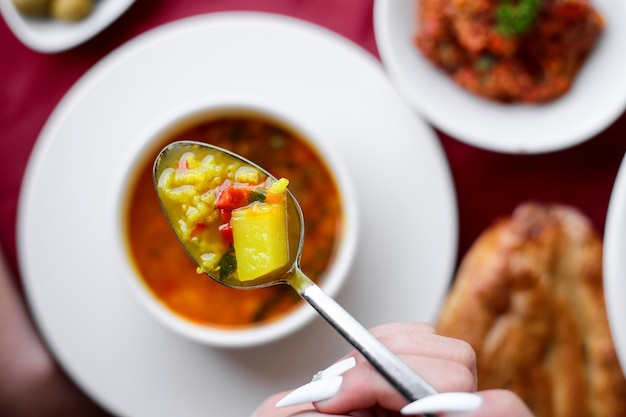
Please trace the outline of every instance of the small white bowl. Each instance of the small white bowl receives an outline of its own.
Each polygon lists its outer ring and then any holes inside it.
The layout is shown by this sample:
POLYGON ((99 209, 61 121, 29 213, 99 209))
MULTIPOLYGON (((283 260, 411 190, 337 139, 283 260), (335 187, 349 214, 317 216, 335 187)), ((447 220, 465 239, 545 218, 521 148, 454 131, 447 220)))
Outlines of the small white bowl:
POLYGON ((604 32, 594 50, 578 75, 572 89, 564 96, 549 104, 531 106, 498 104, 477 97, 453 83, 448 76, 429 63, 414 46, 413 41, 416 25, 416 0, 376 0, 374 11, 375 32, 378 49, 385 68, 394 86, 415 110, 441 130, 459 140, 481 148, 508 153, 536 153, 552 151, 569 147, 585 141, 605 128, 621 115, 626 106, 626 55, 623 48, 626 43, 626 2, 612 0, 593 0, 593 4, 605 19, 606 25, 604 32))
POLYGON ((48 18, 33 18, 23 15, 16 9, 11 0, 0 0, 0 10, 7 24, 22 43, 33 50, 44 53, 54 53, 70 49, 90 39, 114 21, 121 15, 133 4, 135 0, 96 0, 91 14, 83 20, 78 22, 64 22, 48 18))
MULTIPOLYGON (((318 152, 328 166, 337 184, 342 201, 342 229, 333 262, 319 286, 331 297, 337 294, 347 278, 356 250, 358 238, 358 215, 355 196, 351 180, 330 144, 317 134, 314 126, 308 126, 293 110, 282 108, 275 104, 247 98, 227 99, 215 98, 211 101, 190 105, 173 110, 170 114, 155 118, 160 121, 147 129, 143 135, 131 142, 121 158, 115 173, 113 197, 118 228, 117 232, 120 250, 116 255, 124 258, 122 264, 127 266, 123 278, 137 300, 154 319, 176 333, 197 342, 218 347, 229 348, 249 347, 271 342, 286 336, 300 329, 317 316, 316 311, 305 302, 295 309, 268 323, 234 330, 202 325, 187 320, 173 312, 155 297, 143 282, 132 263, 126 235, 125 213, 134 180, 139 173, 131 167, 144 166, 147 156, 159 151, 164 134, 181 123, 210 115, 244 111, 266 116, 302 134, 318 152)), ((211 279, 199 275, 198 279, 211 279)))

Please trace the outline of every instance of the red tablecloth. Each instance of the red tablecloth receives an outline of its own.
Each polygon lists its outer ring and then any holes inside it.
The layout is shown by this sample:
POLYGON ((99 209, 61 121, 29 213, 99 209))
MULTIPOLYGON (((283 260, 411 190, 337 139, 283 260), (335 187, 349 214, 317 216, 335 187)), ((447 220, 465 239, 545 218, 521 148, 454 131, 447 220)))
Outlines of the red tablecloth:
MULTIPOLYGON (((46 120, 63 95, 84 72, 105 55, 123 43, 145 31, 167 22, 192 15, 227 10, 257 10, 288 15, 317 23, 343 35, 377 56, 373 24, 373 0, 138 0, 121 18, 92 40, 67 52, 46 55, 29 50, 16 39, 4 22, 0 23, 0 48, 3 62, 0 67, 0 240, 8 254, 11 265, 17 272, 16 235, 15 227, 21 181, 32 148, 46 120)), ((579 146, 558 152, 538 155, 507 155, 474 148, 438 132, 441 143, 449 161, 457 193, 460 230, 459 259, 479 234, 497 217, 509 214, 518 203, 533 200, 565 203, 577 207, 592 219, 599 232, 603 233, 605 218, 613 182, 626 148, 626 115, 599 135, 579 146)))

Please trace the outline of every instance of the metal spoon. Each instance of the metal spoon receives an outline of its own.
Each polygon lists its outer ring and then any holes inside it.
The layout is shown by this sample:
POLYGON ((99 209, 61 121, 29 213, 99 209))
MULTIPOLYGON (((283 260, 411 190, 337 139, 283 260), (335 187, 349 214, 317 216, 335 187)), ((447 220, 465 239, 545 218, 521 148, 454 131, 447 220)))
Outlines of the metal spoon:
MULTIPOLYGON (((288 265, 284 268, 280 268, 251 281, 243 281, 230 277, 221 277, 207 273, 211 278, 222 284, 235 288, 258 288, 281 284, 288 284, 305 300, 355 348, 409 401, 414 401, 430 395, 437 394, 437 391, 396 356, 300 270, 299 261, 304 239, 304 223, 302 211, 298 203, 291 193, 287 190, 287 211, 290 255, 288 265)), ((153 170, 155 185, 164 213, 182 245, 197 265, 202 265, 201 261, 191 248, 187 247, 172 224, 172 219, 159 191, 158 182, 163 171, 184 154, 206 148, 229 155, 273 178, 266 170, 250 161, 230 151, 203 143, 190 141, 179 141, 166 146, 157 157, 153 170)))

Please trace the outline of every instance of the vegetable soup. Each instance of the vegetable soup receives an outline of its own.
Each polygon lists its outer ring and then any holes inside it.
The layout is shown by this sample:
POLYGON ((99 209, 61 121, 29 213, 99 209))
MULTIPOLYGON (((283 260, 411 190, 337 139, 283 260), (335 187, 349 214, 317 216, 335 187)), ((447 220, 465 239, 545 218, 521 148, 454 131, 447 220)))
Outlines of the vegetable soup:
MULTIPOLYGON (((153 182, 152 169, 158 151, 143 163, 131 193, 126 215, 126 231, 130 254, 138 273, 154 296, 172 311, 189 320, 206 326, 236 328, 266 323, 280 317, 302 301, 290 287, 280 285, 262 289, 240 290, 221 285, 205 275, 198 275, 195 264, 189 257, 168 224, 158 201, 153 182)), ((321 157, 305 138, 293 130, 271 119, 254 114, 233 113, 229 115, 208 115, 203 119, 193 118, 170 130, 160 141, 162 147, 174 141, 189 140, 208 143, 234 152, 258 164, 278 178, 289 178, 289 189, 301 205, 305 220, 305 236, 300 265, 304 273, 319 283, 332 262, 339 239, 342 225, 341 198, 333 177, 321 157)))
POLYGON ((154 176, 161 204, 173 230, 191 257, 197 264, 199 273, 204 272, 220 282, 236 287, 257 286, 266 282, 257 280, 273 272, 272 277, 282 278, 291 268, 296 260, 297 246, 295 251, 290 249, 289 240, 297 244, 300 240, 300 233, 293 233, 289 239, 288 225, 294 225, 293 230, 299 231, 300 221, 287 213, 287 178, 277 180, 268 176, 262 171, 219 148, 215 148, 193 141, 175 142, 164 150, 155 164, 154 176))

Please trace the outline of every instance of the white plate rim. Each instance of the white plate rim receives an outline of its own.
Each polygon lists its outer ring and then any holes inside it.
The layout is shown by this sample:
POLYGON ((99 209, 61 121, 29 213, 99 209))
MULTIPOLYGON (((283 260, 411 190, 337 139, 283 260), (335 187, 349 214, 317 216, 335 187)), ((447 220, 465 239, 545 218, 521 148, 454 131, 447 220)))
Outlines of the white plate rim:
POLYGON ((623 42, 626 38, 626 29, 621 23, 626 17, 626 5, 612 0, 593 0, 594 5, 606 19, 606 29, 601 39, 581 71, 571 91, 559 100, 549 104, 537 106, 505 106, 478 99, 456 86, 443 74, 427 62, 411 44, 415 13, 415 0, 375 0, 374 17, 376 40, 381 58, 390 78, 398 90, 414 109, 440 129, 459 141, 481 148, 498 152, 528 154, 552 152, 571 147, 590 139, 611 124, 626 109, 626 79, 620 75, 626 73, 626 57, 622 52, 623 42))
POLYGON ((67 50, 86 42, 109 25, 120 16, 133 4, 136 0, 96 0, 92 13, 82 21, 73 23, 62 22, 49 19, 30 18, 19 13, 10 0, 0 0, 0 9, 5 21, 15 35, 23 44, 36 51, 44 53, 55 53, 67 50))
POLYGON ((626 374, 626 259, 624 255, 626 251, 626 157, 621 163, 611 192, 605 225, 603 265, 604 277, 604 291, 607 314, 616 351, 624 374, 626 374))
MULTIPOLYGON (((429 239, 417 237, 412 242, 418 252, 435 254, 425 255, 424 263, 428 264, 424 271, 420 271, 420 284, 416 287, 413 295, 394 287, 397 297, 414 297, 415 305, 399 305, 387 306, 383 309, 375 306, 364 306, 360 303, 352 302, 363 292, 370 291, 369 287, 375 288, 378 282, 370 282, 367 289, 348 284, 338 298, 344 306, 353 308, 356 316, 362 320, 364 325, 375 323, 379 320, 384 321, 410 309, 413 313, 412 319, 431 321, 439 304, 444 295, 451 277, 456 253, 458 227, 455 196, 450 173, 442 150, 433 131, 429 128, 411 112, 387 82, 382 69, 373 57, 347 40, 329 31, 312 24, 284 16, 250 12, 226 12, 190 18, 168 24, 142 35, 119 48, 93 67, 75 84, 61 101, 46 124, 34 149, 25 174, 23 188, 20 198, 18 216, 18 254, 28 300, 34 316, 46 340, 58 359, 71 376, 91 395, 110 409, 119 414, 132 416, 147 415, 155 416, 168 414, 168 408, 172 406, 172 392, 162 393, 163 385, 152 373, 159 374, 160 370, 149 366, 155 360, 153 356, 165 355, 169 351, 185 352, 177 369, 168 364, 168 377, 178 385, 191 384, 175 389, 179 401, 175 404, 178 410, 188 415, 202 415, 210 405, 216 411, 215 404, 207 404, 205 398, 206 389, 199 387, 207 384, 206 375, 200 375, 198 371, 207 366, 220 366, 224 358, 234 367, 233 374, 250 373, 249 369, 239 368, 242 361, 249 368, 271 366, 272 360, 266 364, 248 363, 245 353, 238 352, 208 351, 204 348, 172 336, 169 332, 155 325, 137 309, 135 305, 127 306, 126 295, 120 295, 120 300, 116 300, 117 306, 100 306, 89 293, 94 285, 105 286, 100 280, 84 282, 73 276, 79 273, 71 269, 79 269, 88 270, 93 267, 90 259, 78 258, 72 261, 72 266, 68 271, 53 271, 54 262, 60 262, 56 269, 63 269, 67 262, 55 258, 51 252, 68 251, 68 248, 59 247, 52 251, 51 246, 45 247, 46 239, 43 224, 51 228, 60 227, 43 221, 43 213, 32 206, 33 202, 42 197, 42 182, 49 181, 46 176, 53 173, 45 165, 55 152, 60 152, 58 142, 64 140, 59 137, 60 130, 69 129, 74 135, 78 135, 74 129, 81 129, 76 117, 88 115, 81 113, 87 100, 95 100, 90 95, 102 93, 100 85, 113 82, 119 74, 129 75, 119 68, 126 69, 127 62, 137 63, 139 59, 146 58, 145 54, 153 53, 158 45, 160 54, 165 50, 172 52, 172 44, 176 45, 182 39, 192 43, 190 36, 231 27, 256 29, 255 38, 270 34, 276 36, 273 30, 286 31, 301 40, 306 39, 311 42, 318 42, 326 48, 326 52, 333 53, 333 57, 345 57, 347 63, 362 67, 363 74, 350 74, 354 80, 375 81, 369 85, 381 95, 377 99, 395 111, 392 117, 403 123, 408 132, 416 135, 415 140, 401 143, 422 152, 417 158, 423 158, 422 164, 435 170, 428 179, 418 178, 417 183, 427 181, 422 190, 432 201, 422 203, 423 207, 413 212, 423 211, 433 217, 426 219, 408 219, 407 231, 418 232, 414 230, 415 222, 420 222, 420 232, 425 233, 429 239), (96 324, 124 323, 116 328, 102 327, 98 330, 94 329, 90 337, 73 337, 74 328, 70 329, 63 321, 71 322, 73 326, 83 325, 84 318, 65 308, 84 306, 85 301, 72 299, 62 301, 58 295, 52 295, 51 282, 44 277, 51 272, 57 272, 55 279, 63 272, 72 275, 72 290, 80 290, 87 298, 92 297, 91 304, 102 309, 88 314, 98 319, 98 314, 109 314, 103 322, 96 324), (141 387, 150 390, 150 399, 141 398, 143 394, 137 393, 137 398, 130 398, 121 385, 110 381, 111 376, 103 376, 103 367, 111 367, 107 355, 114 357, 120 367, 124 368, 125 378, 131 385, 134 378, 155 385, 154 387, 141 387), (136 351, 140 347, 129 342, 148 343, 152 341, 158 341, 158 348, 148 352, 144 349, 148 357, 139 356, 136 351), (129 334, 135 321, 143 332, 141 341, 131 340, 136 334, 129 334), (105 336, 112 341, 107 342, 107 350, 91 345, 105 336), (207 363, 191 363, 196 354, 207 363), (121 308, 127 316, 122 318, 117 317, 121 308), (38 264, 47 260, 45 270, 38 264), (192 374, 179 375, 175 373, 186 371, 192 374), (71 341, 61 335, 72 335, 71 341), (63 306, 62 312, 57 306, 62 302, 63 306), (92 355, 98 356, 97 361, 92 355)), ((266 381, 263 373, 261 384, 254 378, 261 378, 259 374, 246 375, 254 386, 248 386, 251 392, 246 401, 231 402, 230 406, 249 407, 260 399, 259 388, 265 396, 270 393, 263 390, 274 390, 277 382, 284 389, 295 383, 302 380, 302 372, 308 372, 306 364, 298 360, 298 369, 273 369, 274 373, 285 379, 278 381, 266 381)), ((335 360, 338 351, 331 343, 320 348, 321 352, 308 355, 309 365, 321 361, 335 360)), ((322 334, 329 331, 325 322, 320 325, 319 321, 308 328, 311 333, 322 334)), ((55 207, 46 207, 46 219, 62 219, 65 214, 55 212, 55 207)), ((107 282, 106 288, 114 293, 125 291, 121 282, 111 283, 107 282)), ((318 69, 317 76, 323 71, 322 77, 331 77, 337 70, 322 65, 318 69)), ((372 242, 366 240, 360 244, 358 251, 365 257, 364 253, 371 249, 372 242)), ((298 346, 303 341, 292 338, 281 342, 285 346, 298 346)), ((257 350, 256 354, 272 355, 271 349, 276 345, 271 345, 264 349, 257 350)), ((100 142, 90 144, 98 153, 107 147, 100 142)), ((131 104, 121 102, 107 110, 115 112, 115 108, 122 108, 131 104)), ((101 173, 93 172, 94 182, 102 181, 101 173)), ((115 130, 115 124, 110 123, 98 127, 115 130)), ((364 276, 363 267, 357 267, 354 274, 364 276)), ((367 126, 379 128, 385 124, 378 122, 367 126)), ((350 97, 351 101, 364 99, 370 96, 350 97)), ((130 123, 123 116, 116 123, 130 123)), ((279 361, 289 361, 289 355, 283 355, 279 361)), ((144 102, 149 99, 158 101, 157 97, 141 98, 144 102)), ((412 202, 418 203, 414 196, 406 197, 412 202)), ((106 265, 97 265, 101 269, 106 271, 106 265)), ((143 80, 139 76, 137 82, 140 86, 143 80)), ((353 160, 357 156, 353 154, 347 157, 353 160)), ((411 265, 415 262, 413 254, 411 254, 411 265)), ((356 117, 348 112, 345 117, 356 117)), ((343 97, 339 95, 338 99, 339 105, 343 97)), ((325 337, 335 337, 332 332, 325 337)), ((354 169, 354 162, 347 162, 354 169)), ((322 93, 336 93, 337 89, 332 91, 322 93)), ((401 152, 400 159, 406 157, 401 152)), ((417 280, 412 278, 411 285, 417 280)), ((143 103, 149 107, 152 103, 143 103)), ((92 331, 90 327, 82 329, 92 331)), ((300 339, 305 339, 300 332, 300 339)), ((341 352, 346 347, 340 346, 341 352)), ((285 41, 291 42, 288 36, 285 41)), ((401 230, 400 235, 407 232, 401 230)), ((49 244, 52 238, 48 236, 49 244)), ((105 369, 108 374, 111 369, 105 369)), ((225 403, 218 406, 225 407, 225 403)))

